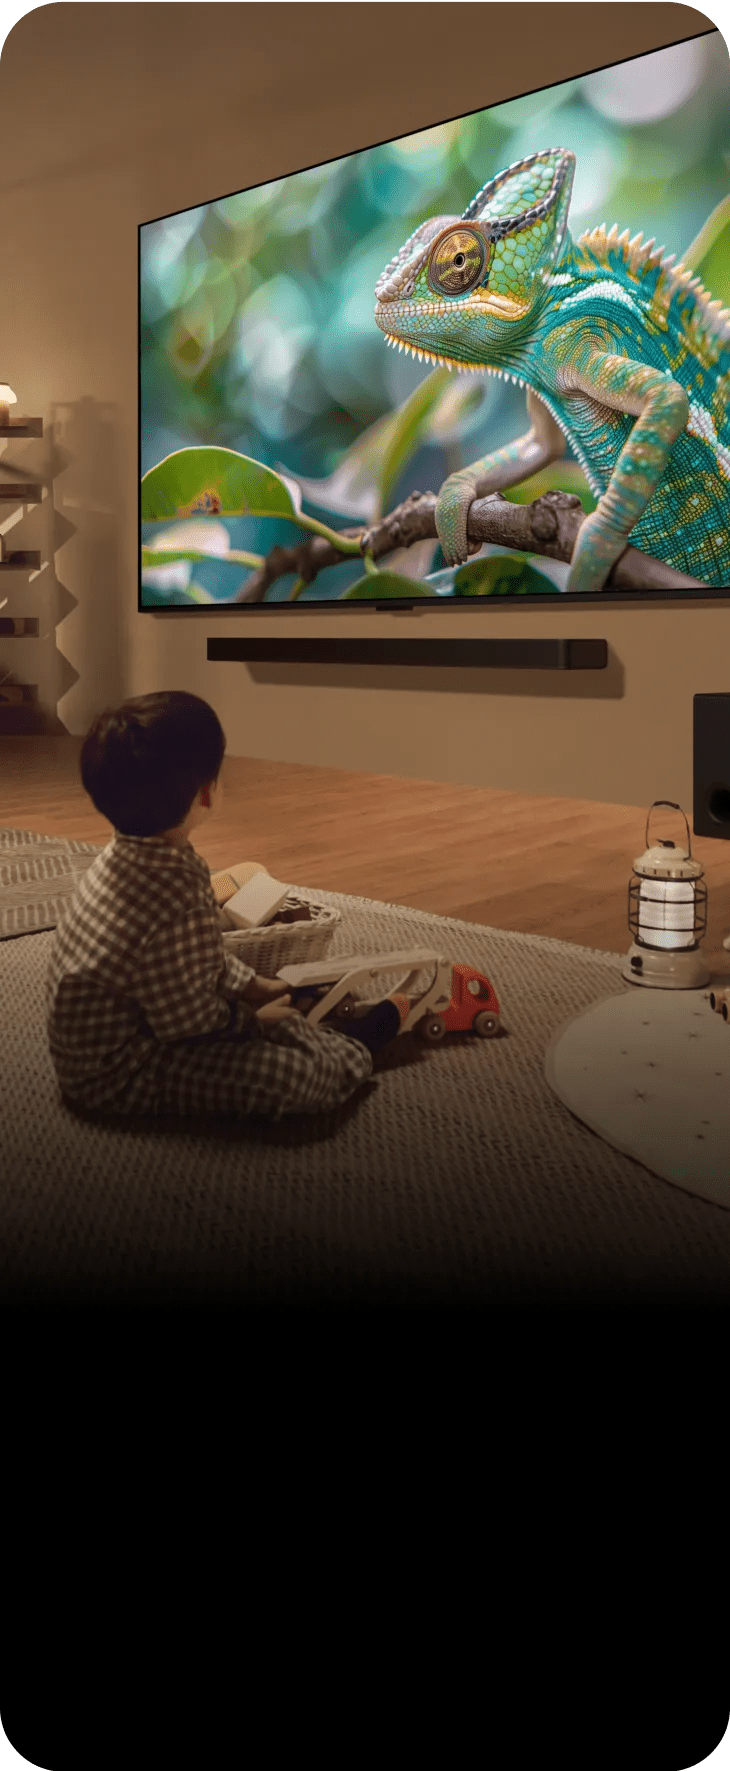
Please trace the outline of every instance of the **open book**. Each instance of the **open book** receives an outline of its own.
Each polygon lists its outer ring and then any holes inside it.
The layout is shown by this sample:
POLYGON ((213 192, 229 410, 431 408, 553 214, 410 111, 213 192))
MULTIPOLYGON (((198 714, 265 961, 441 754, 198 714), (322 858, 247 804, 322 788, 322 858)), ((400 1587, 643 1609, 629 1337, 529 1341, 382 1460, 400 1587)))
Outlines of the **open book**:
POLYGON ((211 875, 211 885, 220 909, 225 912, 223 919, 228 927, 246 929, 262 926, 273 920, 290 892, 291 887, 272 877, 263 865, 255 862, 244 862, 211 875))

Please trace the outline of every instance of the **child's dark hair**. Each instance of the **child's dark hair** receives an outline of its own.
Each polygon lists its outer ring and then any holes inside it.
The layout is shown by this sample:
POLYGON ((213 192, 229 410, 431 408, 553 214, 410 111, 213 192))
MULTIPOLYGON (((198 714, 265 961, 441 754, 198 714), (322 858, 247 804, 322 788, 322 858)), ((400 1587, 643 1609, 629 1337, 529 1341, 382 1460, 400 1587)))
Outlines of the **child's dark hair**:
POLYGON ((200 697, 181 691, 162 691, 127 700, 116 709, 106 709, 95 719, 82 746, 80 762, 82 783, 98 811, 122 834, 144 837, 158 835, 179 825, 186 817, 200 788, 218 778, 226 746, 225 734, 212 707, 200 697))

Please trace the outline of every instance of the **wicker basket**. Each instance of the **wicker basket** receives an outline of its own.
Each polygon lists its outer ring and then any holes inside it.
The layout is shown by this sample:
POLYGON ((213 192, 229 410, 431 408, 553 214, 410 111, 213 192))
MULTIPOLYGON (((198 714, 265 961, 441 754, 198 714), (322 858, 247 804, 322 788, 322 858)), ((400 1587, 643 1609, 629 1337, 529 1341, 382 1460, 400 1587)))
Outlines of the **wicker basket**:
POLYGON ((223 938, 227 946, 260 976, 273 978, 284 965, 307 963, 324 958, 342 914, 334 908, 307 902, 290 893, 282 906, 282 912, 308 910, 309 919, 289 922, 275 921, 261 928, 242 930, 224 930, 223 938))

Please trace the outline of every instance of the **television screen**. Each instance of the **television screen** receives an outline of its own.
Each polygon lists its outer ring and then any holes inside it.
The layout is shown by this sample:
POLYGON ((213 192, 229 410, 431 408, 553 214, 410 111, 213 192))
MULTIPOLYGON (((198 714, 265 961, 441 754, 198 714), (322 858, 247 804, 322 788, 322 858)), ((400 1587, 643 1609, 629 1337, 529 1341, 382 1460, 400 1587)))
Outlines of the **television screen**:
POLYGON ((409 607, 425 599, 473 608, 492 598, 542 600, 659 594, 696 597, 730 590, 730 70, 723 36, 712 30, 693 39, 279 178, 143 224, 139 229, 141 609, 232 610, 409 607))

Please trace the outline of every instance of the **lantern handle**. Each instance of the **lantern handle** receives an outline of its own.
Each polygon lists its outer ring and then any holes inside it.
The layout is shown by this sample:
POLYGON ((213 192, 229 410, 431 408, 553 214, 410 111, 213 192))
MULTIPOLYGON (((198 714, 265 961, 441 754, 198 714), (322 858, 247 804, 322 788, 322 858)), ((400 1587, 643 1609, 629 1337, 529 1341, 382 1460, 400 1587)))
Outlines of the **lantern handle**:
POLYGON ((651 813, 656 807, 662 806, 680 811, 684 818, 687 832, 688 850, 688 857, 691 858, 691 842, 688 821, 686 816, 679 805, 674 802, 660 801, 655 801, 649 809, 646 826, 645 841, 646 848, 649 848, 648 836, 651 813))

